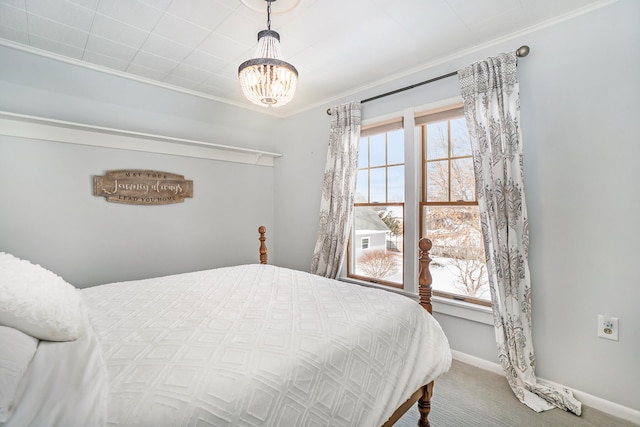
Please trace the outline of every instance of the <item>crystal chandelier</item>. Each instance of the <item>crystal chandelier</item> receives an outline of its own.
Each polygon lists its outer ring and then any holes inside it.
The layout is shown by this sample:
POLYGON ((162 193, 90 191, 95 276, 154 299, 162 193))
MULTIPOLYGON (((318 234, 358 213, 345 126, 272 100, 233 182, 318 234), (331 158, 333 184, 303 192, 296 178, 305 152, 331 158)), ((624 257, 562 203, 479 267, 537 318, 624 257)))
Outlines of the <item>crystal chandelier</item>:
POLYGON ((291 101, 295 93, 298 75, 296 68, 282 59, 279 41, 280 37, 277 32, 271 30, 271 3, 277 0, 265 0, 267 4, 267 30, 263 30, 258 33, 258 45, 253 59, 248 60, 239 65, 238 75, 244 95, 253 103, 265 107, 271 106, 278 107, 286 104, 291 101))

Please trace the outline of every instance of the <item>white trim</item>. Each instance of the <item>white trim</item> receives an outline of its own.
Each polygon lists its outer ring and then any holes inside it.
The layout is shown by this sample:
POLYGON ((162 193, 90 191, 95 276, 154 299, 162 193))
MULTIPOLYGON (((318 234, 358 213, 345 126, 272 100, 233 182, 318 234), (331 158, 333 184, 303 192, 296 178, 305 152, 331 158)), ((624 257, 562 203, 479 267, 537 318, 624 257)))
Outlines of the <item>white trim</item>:
POLYGON ((461 362, 490 372, 496 374, 500 375, 504 375, 504 371, 500 365, 494 362, 487 361, 487 360, 458 351, 454 350, 451 350, 452 355, 453 359, 457 360, 461 362))
MULTIPOLYGON (((640 411, 609 401, 582 391, 578 390, 538 377, 538 381, 542 384, 571 390, 577 399, 584 405, 597 410, 604 412, 613 416, 627 420, 634 423, 640 424, 640 411)), ((452 350, 452 355, 453 359, 490 372, 500 375, 504 375, 504 371, 499 364, 492 362, 464 353, 458 351, 452 350)))
POLYGON ((462 301, 457 301, 452 299, 435 296, 432 296, 432 302, 433 312, 439 313, 461 318, 488 325, 493 325, 493 314, 491 308, 477 304, 470 303, 462 301))
POLYGON ((83 124, 0 111, 0 135, 102 147, 208 159, 265 166, 273 166, 274 158, 281 157, 281 154, 217 144, 206 142, 97 126, 83 124))

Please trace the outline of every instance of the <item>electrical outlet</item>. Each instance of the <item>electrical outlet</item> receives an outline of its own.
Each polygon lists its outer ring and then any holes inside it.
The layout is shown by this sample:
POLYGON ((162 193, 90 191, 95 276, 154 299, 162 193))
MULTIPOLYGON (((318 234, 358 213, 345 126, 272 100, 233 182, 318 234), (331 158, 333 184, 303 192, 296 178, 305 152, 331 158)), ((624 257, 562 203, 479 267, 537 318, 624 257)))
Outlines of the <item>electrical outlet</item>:
POLYGON ((607 339, 618 341, 619 337, 619 333, 618 318, 606 315, 598 315, 598 331, 597 329, 598 336, 607 339))

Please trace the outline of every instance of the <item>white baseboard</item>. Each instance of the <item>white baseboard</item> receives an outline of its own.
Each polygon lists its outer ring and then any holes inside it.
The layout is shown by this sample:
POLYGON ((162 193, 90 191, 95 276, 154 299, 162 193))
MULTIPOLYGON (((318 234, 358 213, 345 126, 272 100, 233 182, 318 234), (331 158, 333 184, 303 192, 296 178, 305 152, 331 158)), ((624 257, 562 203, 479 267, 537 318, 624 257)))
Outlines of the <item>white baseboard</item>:
MULTIPOLYGON (((538 377, 538 381, 543 384, 562 388, 566 388, 572 391, 577 399, 584 405, 598 410, 619 418, 621 418, 640 425, 640 411, 632 409, 587 393, 538 377)), ((459 351, 452 350, 452 355, 454 359, 459 361, 500 375, 504 375, 504 371, 500 365, 459 351)))

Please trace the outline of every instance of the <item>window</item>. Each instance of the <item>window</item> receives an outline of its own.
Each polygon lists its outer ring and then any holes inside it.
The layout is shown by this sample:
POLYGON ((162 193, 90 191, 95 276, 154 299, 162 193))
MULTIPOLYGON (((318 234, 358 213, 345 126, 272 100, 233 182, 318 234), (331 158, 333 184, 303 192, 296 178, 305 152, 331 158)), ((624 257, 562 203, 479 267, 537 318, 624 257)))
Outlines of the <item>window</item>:
POLYGON ((424 235, 433 241, 431 269, 434 295, 489 306, 490 302, 478 205, 476 197, 472 155, 469 135, 459 98, 434 105, 428 113, 415 114, 415 109, 404 109, 402 118, 362 127, 360 143, 354 214, 347 260, 346 277, 395 288, 411 293, 417 293, 417 240, 424 235), (403 123, 410 123, 405 130, 403 123))
POLYGON ((361 242, 361 249, 364 250, 369 249, 370 239, 369 237, 362 237, 361 242))
POLYGON ((364 128, 361 132, 359 151, 358 169, 352 231, 350 242, 360 242, 360 244, 350 244, 347 275, 353 278, 387 285, 399 288, 403 287, 403 237, 405 176, 404 153, 404 131, 402 127, 402 120, 398 119, 372 128, 364 128))
POLYGON ((430 238, 433 242, 431 270, 435 295, 486 305, 490 305, 490 299, 480 222, 479 208, 476 197, 471 145, 462 107, 416 118, 416 123, 422 142, 422 192, 420 206, 420 221, 421 235, 430 238))

